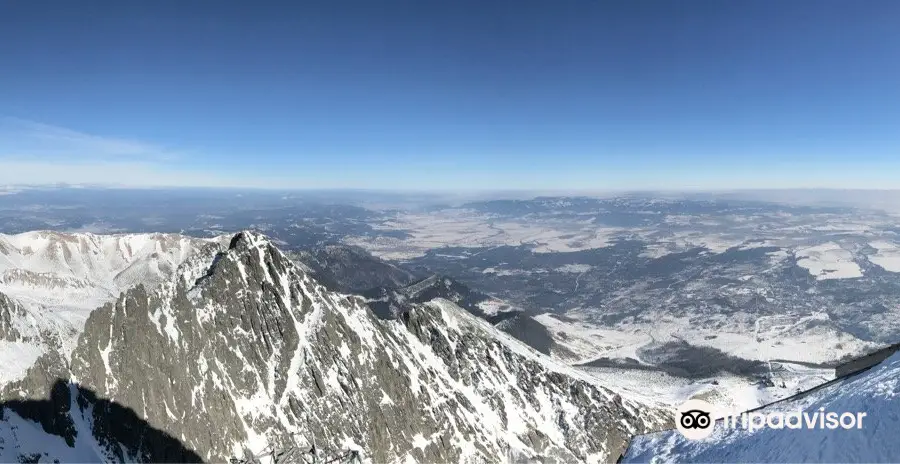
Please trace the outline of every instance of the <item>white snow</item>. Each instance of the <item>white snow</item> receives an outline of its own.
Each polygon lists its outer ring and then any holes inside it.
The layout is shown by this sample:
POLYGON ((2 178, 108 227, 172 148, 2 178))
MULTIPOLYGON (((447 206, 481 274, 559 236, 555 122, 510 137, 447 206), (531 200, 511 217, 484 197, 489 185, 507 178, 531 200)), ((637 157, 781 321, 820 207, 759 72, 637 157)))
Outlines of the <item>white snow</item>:
POLYGON ((547 219, 536 221, 525 221, 502 220, 474 211, 462 209, 448 209, 427 213, 400 213, 393 219, 375 228, 387 230, 403 230, 411 236, 404 238, 372 237, 368 236, 348 237, 346 243, 363 247, 377 256, 387 259, 406 259, 424 255, 429 250, 450 247, 472 248, 528 245, 535 252, 540 253, 577 251, 607 246, 612 238, 624 229, 598 226, 587 221, 562 221, 547 219))
POLYGON ((590 271, 594 267, 586 264, 567 264, 556 268, 556 272, 571 273, 582 273, 590 271))
POLYGON ((424 449, 431 442, 421 434, 416 434, 413 438, 412 443, 414 448, 424 449))
POLYGON ((116 296, 123 290, 140 283, 151 284, 167 277, 201 244, 213 241, 171 234, 131 234, 119 235, 71 234, 43 231, 12 235, 0 235, 0 291, 14 297, 21 296, 35 300, 45 305, 90 310, 116 296))
POLYGON ((19 342, 15 342, 0 340, 0 385, 23 378, 28 368, 32 366, 37 359, 44 351, 40 346, 33 343, 19 342))
POLYGON ((479 302, 476 306, 487 315, 495 315, 502 312, 512 311, 517 309, 506 302, 502 300, 492 298, 479 302))
POLYGON ((70 408, 75 430, 73 447, 68 446, 62 437, 45 432, 40 424, 23 418, 8 408, 4 410, 3 418, 0 422, 0 444, 8 444, 0 447, 0 462, 20 462, 20 456, 41 455, 41 461, 54 462, 111 462, 115 460, 113 456, 104 453, 105 446, 97 442, 91 430, 92 408, 81 412, 75 400, 77 396, 75 386, 69 385, 72 401, 70 408))
POLYGON ((604 327, 579 318, 583 312, 575 311, 565 314, 569 317, 565 322, 551 314, 538 315, 534 319, 546 326, 561 350, 555 350, 553 356, 563 362, 581 364, 600 358, 641 363, 646 369, 653 366, 641 357, 641 350, 668 342, 685 341, 695 346, 707 346, 744 359, 768 362, 769 374, 776 386, 768 387, 748 378, 722 373, 709 378, 692 381, 656 371, 623 367, 579 367, 595 377, 605 386, 627 397, 644 402, 659 402, 670 405, 676 405, 697 394, 702 394, 707 400, 732 411, 759 406, 829 380, 834 377, 834 369, 807 367, 800 364, 833 362, 843 355, 857 355, 877 349, 877 344, 863 341, 837 329, 831 322, 827 313, 787 314, 780 316, 754 317, 741 313, 726 316, 713 316, 721 319, 721 325, 715 329, 702 329, 688 319, 679 319, 661 312, 648 317, 653 323, 623 323, 613 327, 604 327))
POLYGON ((806 269, 818 280, 849 278, 858 278, 863 276, 862 270, 854 260, 852 253, 833 241, 818 245, 797 249, 796 254, 798 259, 797 264, 806 269))
POLYGON ((891 272, 896 272, 900 273, 900 246, 892 242, 884 240, 870 242, 870 245, 877 250, 876 254, 868 256, 869 261, 881 267, 885 270, 891 272))

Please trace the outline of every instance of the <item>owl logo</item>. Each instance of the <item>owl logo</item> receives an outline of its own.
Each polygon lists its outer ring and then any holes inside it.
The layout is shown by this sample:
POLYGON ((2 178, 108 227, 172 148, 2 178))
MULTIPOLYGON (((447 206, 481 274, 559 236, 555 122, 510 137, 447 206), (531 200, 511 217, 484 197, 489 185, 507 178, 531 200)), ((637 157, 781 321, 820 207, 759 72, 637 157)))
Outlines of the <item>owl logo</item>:
POLYGON ((676 428, 684 437, 693 440, 697 440, 705 438, 712 434, 715 428, 716 419, 720 416, 714 406, 704 401, 693 399, 687 401, 677 409, 676 417, 676 428))
POLYGON ((681 412, 680 423, 683 428, 690 429, 703 429, 709 427, 712 422, 710 416, 710 412, 703 411, 698 409, 692 409, 692 410, 681 412))

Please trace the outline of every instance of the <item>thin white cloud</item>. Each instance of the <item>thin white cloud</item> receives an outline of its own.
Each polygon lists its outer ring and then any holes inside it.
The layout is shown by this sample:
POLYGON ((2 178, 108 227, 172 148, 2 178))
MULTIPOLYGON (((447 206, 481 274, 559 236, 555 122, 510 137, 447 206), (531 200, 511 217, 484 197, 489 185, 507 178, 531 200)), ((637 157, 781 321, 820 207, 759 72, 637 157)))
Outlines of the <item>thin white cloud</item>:
POLYGON ((235 184, 236 179, 225 179, 208 173, 187 171, 177 163, 179 157, 177 153, 159 145, 131 139, 103 136, 38 122, 9 117, 0 117, 0 185, 94 184, 145 187, 188 186, 225 187, 235 184))
POLYGON ((96 135, 38 122, 3 116, 0 120, 0 158, 35 159, 59 159, 83 161, 93 159, 107 159, 126 158, 144 160, 169 160, 177 158, 177 154, 173 151, 157 145, 129 139, 96 135))
POLYGON ((286 189, 351 188, 465 191, 528 190, 591 192, 634 190, 703 190, 826 188, 900 189, 896 174, 898 166, 896 162, 858 166, 853 163, 840 170, 830 166, 805 165, 783 166, 748 166, 730 169, 712 166, 692 169, 655 166, 639 169, 624 166, 542 169, 511 163, 505 166, 492 165, 484 168, 449 165, 438 169, 415 166, 397 166, 396 160, 385 160, 385 165, 378 169, 364 163, 338 167, 325 167, 310 163, 284 162, 278 164, 259 162, 252 167, 231 165, 227 163, 208 163, 205 167, 191 168, 187 157, 160 145, 132 139, 104 136, 22 119, 0 117, 0 185, 91 184, 142 187, 236 187, 286 189))
POLYGON ((36 160, 8 160, 0 159, 0 185, 23 185, 82 184, 137 187, 260 187, 264 185, 255 185, 243 179, 229 178, 206 172, 191 171, 155 163, 132 161, 57 162, 36 160))

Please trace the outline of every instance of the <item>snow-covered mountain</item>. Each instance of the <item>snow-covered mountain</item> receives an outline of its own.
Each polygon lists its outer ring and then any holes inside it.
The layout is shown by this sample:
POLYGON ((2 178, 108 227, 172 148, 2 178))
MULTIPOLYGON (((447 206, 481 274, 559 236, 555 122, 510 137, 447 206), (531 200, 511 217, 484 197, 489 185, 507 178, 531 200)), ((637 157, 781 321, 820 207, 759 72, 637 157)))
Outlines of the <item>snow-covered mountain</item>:
POLYGON ((43 352, 22 378, 8 383, 0 393, 6 402, 0 422, 0 460, 31 458, 70 460, 228 460, 280 449, 352 450, 371 462, 441 462, 537 459, 546 462, 601 462, 619 457, 631 436, 668 425, 669 414, 618 396, 583 373, 557 363, 453 303, 441 298, 409 305, 392 318, 377 317, 361 297, 334 292, 315 281, 305 270, 291 262, 263 236, 243 231, 227 243, 215 240, 193 245, 171 276, 139 283, 89 315, 69 362, 54 351, 43 352), (135 415, 134 426, 118 426, 96 411, 108 411, 112 404, 135 415), (35 413, 34 403, 51 398, 51 417, 35 413), (172 439, 184 447, 173 451, 172 439))
POLYGON ((412 305, 424 303, 439 298, 450 301, 477 317, 486 320, 492 325, 540 352, 549 355, 554 345, 553 339, 547 328, 524 311, 492 296, 476 291, 461 283, 446 276, 434 275, 400 288, 375 288, 362 293, 367 299, 369 305, 378 316, 385 317, 394 317, 399 312, 412 305))
POLYGON ((73 234, 48 231, 39 231, 13 235, 0 235, 0 285, 4 293, 20 299, 32 300, 45 306, 60 306, 93 309, 137 283, 152 284, 166 278, 192 253, 193 249, 205 240, 173 234, 145 234, 99 235, 84 233, 73 234))
POLYGON ((40 231, 13 235, 0 235, 0 364, 10 367, 0 371, 0 386, 19 378, 38 357, 50 350, 56 350, 67 359, 88 316, 94 309, 116 298, 121 292, 138 284, 153 286, 171 277, 177 267, 194 253, 194 249, 210 241, 171 234, 138 234, 116 235, 73 234, 47 231, 40 231))
POLYGON ((900 352, 870 369, 848 377, 796 398, 770 405, 756 412, 760 413, 805 411, 810 414, 822 411, 839 413, 866 413, 860 428, 818 428, 814 429, 762 428, 751 432, 745 428, 727 428, 718 423, 711 436, 702 440, 688 440, 675 430, 644 435, 635 438, 622 462, 896 462, 900 452, 900 443, 897 439, 897 432, 900 428, 900 352))

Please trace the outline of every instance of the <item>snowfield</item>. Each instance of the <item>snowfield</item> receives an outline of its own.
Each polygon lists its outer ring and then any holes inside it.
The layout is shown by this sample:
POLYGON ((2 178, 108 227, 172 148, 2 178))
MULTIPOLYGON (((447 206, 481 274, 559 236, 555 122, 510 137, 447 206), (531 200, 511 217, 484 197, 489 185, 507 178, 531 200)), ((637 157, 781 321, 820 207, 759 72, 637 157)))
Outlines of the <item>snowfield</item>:
POLYGON ((842 248, 838 243, 829 242, 820 245, 798 249, 796 253, 798 265, 808 270, 817 280, 851 278, 858 278, 863 276, 862 270, 854 260, 851 252, 842 248))
POLYGON ((771 386, 765 386, 746 378, 726 373, 718 375, 713 379, 694 380, 675 376, 659 371, 623 368, 613 368, 579 367, 607 388, 635 401, 673 409, 691 398, 700 398, 729 413, 738 413, 777 401, 832 380, 834 371, 830 369, 817 369, 789 363, 777 363, 777 367, 781 369, 775 377, 782 383, 771 386))
POLYGON ((549 313, 539 315, 534 318, 548 327, 556 342, 568 351, 566 358, 573 363, 583 363, 600 357, 641 359, 638 350, 649 345, 675 341, 684 341, 692 345, 710 347, 743 359, 765 361, 778 359, 798 363, 827 363, 836 361, 843 354, 860 355, 881 347, 880 344, 862 340, 836 328, 827 313, 800 314, 754 317, 745 313, 730 315, 708 315, 707 317, 721 320, 721 328, 700 328, 688 318, 676 318, 661 311, 648 318, 656 322, 650 324, 623 322, 608 328, 580 318, 579 310, 566 313, 567 320, 563 320, 549 313))
POLYGON ((402 213, 392 220, 373 228, 385 230, 402 230, 409 234, 408 238, 376 237, 346 237, 345 243, 361 247, 380 258, 401 260, 423 256, 430 250, 438 250, 444 247, 455 247, 470 248, 529 245, 535 253, 567 252, 606 247, 614 236, 621 233, 624 229, 608 227, 598 227, 594 224, 568 221, 543 220, 539 221, 520 221, 493 219, 485 214, 463 209, 453 209, 430 213, 402 213))
POLYGON ((877 250, 876 254, 868 256, 869 261, 890 272, 900 272, 900 246, 892 242, 880 240, 871 242, 870 245, 877 250))
POLYGON ((673 407, 698 394, 705 400, 731 412, 739 412, 776 401, 833 379, 834 369, 814 366, 818 363, 834 362, 842 353, 862 354, 880 348, 877 344, 860 340, 831 326, 828 314, 790 315, 755 318, 734 316, 726 317, 728 324, 718 330, 702 329, 685 319, 676 319, 662 313, 652 319, 658 322, 649 325, 624 323, 613 327, 602 327, 590 322, 578 320, 581 313, 575 310, 564 320, 551 314, 538 315, 534 318, 547 327, 559 348, 553 352, 553 356, 587 371, 609 388, 637 401, 650 402, 673 407), (757 379, 724 372, 696 379, 675 376, 655 367, 641 352, 646 349, 658 348, 676 342, 686 342, 695 347, 709 347, 745 360, 765 363, 771 384, 763 384, 757 379), (590 362, 599 358, 631 365, 611 366, 591 366, 590 362))
POLYGON ((0 385, 4 385, 11 381, 17 380, 23 377, 27 369, 32 366, 37 359, 43 352, 40 345, 32 343, 4 341, 0 340, 0 377, 0 385))
POLYGON ((593 266, 585 264, 566 264, 566 265, 556 268, 556 272, 573 273, 583 273, 592 270, 593 266))
POLYGON ((123 290, 140 283, 152 284, 172 274, 175 268, 191 254, 194 247, 204 240, 182 236, 163 234, 142 234, 120 235, 69 234, 45 231, 39 231, 13 235, 0 235, 0 292, 45 306, 90 311, 117 296, 123 290))

